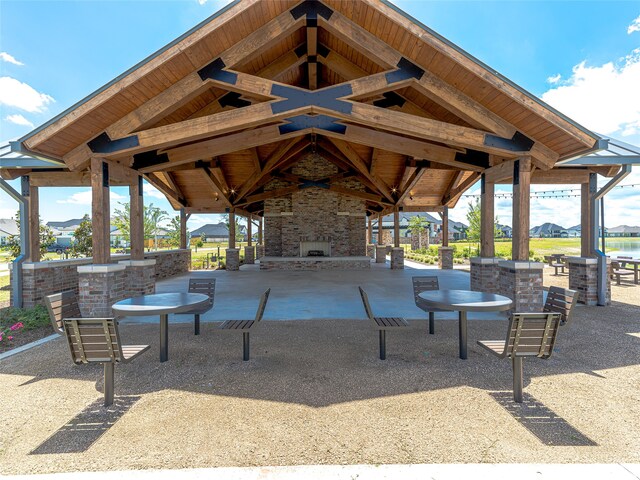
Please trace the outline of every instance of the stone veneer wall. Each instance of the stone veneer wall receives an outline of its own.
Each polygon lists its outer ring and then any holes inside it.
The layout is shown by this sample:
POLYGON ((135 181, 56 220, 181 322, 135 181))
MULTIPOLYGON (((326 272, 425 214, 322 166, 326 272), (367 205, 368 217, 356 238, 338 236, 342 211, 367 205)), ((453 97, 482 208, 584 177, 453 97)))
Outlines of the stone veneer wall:
MULTIPOLYGON (((365 202, 360 199, 339 194, 324 188, 310 187, 284 197, 265 200, 264 229, 265 255, 269 257, 296 257, 300 255, 299 247, 301 241, 331 241, 331 257, 360 256, 366 255, 365 202)), ((310 153, 299 161, 292 169, 293 174, 312 181, 319 180, 338 173, 338 168, 320 155, 316 153, 310 153)), ((364 187, 354 179, 346 179, 336 183, 337 186, 364 191, 364 187)), ((290 186, 290 183, 275 178, 264 187, 266 191, 290 186)))
POLYGON ((439 268, 444 270, 445 269, 453 269, 453 247, 446 247, 440 246, 438 250, 439 254, 438 259, 439 268))
POLYGON ((424 229, 426 230, 418 235, 412 235, 410 238, 411 248, 412 250, 425 249, 429 248, 430 244, 430 233, 429 229, 424 229))
MULTIPOLYGON (((59 260, 23 264, 23 307, 29 308, 43 303, 44 297, 53 294, 68 290, 75 290, 78 294, 78 267, 92 264, 92 258, 83 258, 79 259, 59 260)), ((154 281, 163 279, 189 271, 191 264, 191 249, 177 250, 151 252, 145 253, 145 259, 156 259, 154 281)), ((111 255, 111 263, 130 259, 130 255, 111 255)), ((148 291, 149 285, 139 287, 148 291)))
POLYGON ((499 291, 499 274, 500 272, 498 264, 500 259, 496 258, 480 257, 474 257, 470 259, 470 274, 471 290, 497 294, 499 291))
POLYGON ((127 297, 129 290, 127 283, 128 278, 126 265, 120 264, 110 264, 106 265, 86 265, 78 267, 78 285, 79 289, 78 296, 78 303, 83 317, 109 317, 113 316, 111 306, 115 303, 127 297))
POLYGON ((392 270, 397 269, 404 269, 404 248, 399 247, 392 248, 390 257, 391 257, 390 267, 392 270))
POLYGON ((543 263, 523 261, 499 261, 498 265, 499 273, 498 294, 506 296, 513 300, 513 306, 511 311, 521 313, 534 312, 538 312, 542 311, 543 305, 543 263))
MULTIPOLYGON (((580 257, 568 257, 567 260, 569 268, 569 289, 577 291, 578 302, 584 304, 595 307, 598 303, 598 267, 596 258, 580 257)), ((607 272, 607 293, 606 304, 611 305, 611 282, 610 271, 607 272)), ((610 260, 607 260, 608 270, 610 270, 610 260)))

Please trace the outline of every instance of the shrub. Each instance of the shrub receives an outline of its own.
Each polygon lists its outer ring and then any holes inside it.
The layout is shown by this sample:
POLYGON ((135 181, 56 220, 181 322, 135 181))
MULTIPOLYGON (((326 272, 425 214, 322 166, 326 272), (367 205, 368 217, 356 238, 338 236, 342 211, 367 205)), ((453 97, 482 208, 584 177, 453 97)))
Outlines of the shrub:
POLYGON ((40 305, 30 309, 8 308, 0 311, 0 342, 11 340, 22 331, 32 330, 49 325, 49 316, 45 307, 40 305))

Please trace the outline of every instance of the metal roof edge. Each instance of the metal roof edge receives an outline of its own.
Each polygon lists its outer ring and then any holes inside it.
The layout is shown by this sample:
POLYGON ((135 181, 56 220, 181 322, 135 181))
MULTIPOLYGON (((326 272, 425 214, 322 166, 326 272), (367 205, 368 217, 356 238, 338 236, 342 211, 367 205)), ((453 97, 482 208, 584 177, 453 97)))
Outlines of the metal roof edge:
POLYGON ((199 23, 180 36, 150 55, 110 81, 60 113, 48 121, 37 127, 33 130, 16 141, 21 144, 33 136, 56 122, 79 107, 115 84, 163 53, 194 33, 208 23, 212 21, 241 2, 243 0, 233 0, 233 1, 199 23))
POLYGON ((520 86, 499 72, 486 64, 460 47, 444 37, 392 3, 388 0, 377 0, 414 23, 431 35, 460 53, 470 60, 507 83, 517 90, 526 95, 541 106, 545 108, 598 141, 602 138, 595 133, 570 118, 525 89, 520 86))

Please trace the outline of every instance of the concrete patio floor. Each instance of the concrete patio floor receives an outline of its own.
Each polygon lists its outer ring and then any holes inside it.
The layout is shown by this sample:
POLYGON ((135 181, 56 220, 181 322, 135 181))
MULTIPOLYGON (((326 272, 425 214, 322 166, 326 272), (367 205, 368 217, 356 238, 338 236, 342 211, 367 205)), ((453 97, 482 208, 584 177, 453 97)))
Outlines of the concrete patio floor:
MULTIPOLYGON (((372 264, 371 270, 279 271, 260 271, 258 265, 245 265, 238 272, 214 271, 197 271, 158 282, 156 289, 157 293, 187 290, 189 277, 193 276, 214 277, 216 281, 215 305, 212 310, 200 317, 204 321, 221 321, 229 319, 254 319, 260 295, 268 288, 272 288, 264 320, 294 320, 366 318, 358 290, 359 285, 367 292, 376 316, 402 316, 409 319, 425 319, 425 313, 416 307, 414 302, 411 277, 421 275, 437 275, 441 289, 470 289, 469 273, 459 270, 441 270, 409 261, 405 270, 390 270, 388 264, 372 264)), ((470 313, 468 318, 483 319, 507 318, 503 313, 470 313)), ((145 317, 132 317, 123 319, 123 323, 160 322, 157 316, 145 317)), ((170 322, 192 322, 193 315, 171 315, 170 322)), ((454 312, 437 313, 438 318, 456 320, 458 315, 454 312)))
MULTIPOLYGON (((474 343, 478 339, 499 339, 505 335, 506 319, 469 321, 469 358, 465 362, 457 357, 457 321, 437 321, 435 335, 427 335, 426 321, 413 321, 409 331, 388 334, 387 361, 377 359, 377 336, 365 319, 354 284, 362 283, 374 300, 373 309, 383 314, 400 312, 410 318, 425 318, 413 305, 409 278, 418 270, 392 271, 375 268, 367 272, 317 272, 304 282, 269 272, 216 272, 218 291, 211 319, 253 317, 259 294, 270 283, 273 289, 264 324, 252 336, 251 361, 241 362, 242 346, 239 336, 218 334, 213 323, 204 323, 200 337, 194 337, 190 317, 170 319, 170 361, 158 362, 158 325, 150 322, 122 324, 121 333, 125 343, 151 343, 151 350, 132 363, 116 366, 116 403, 109 409, 102 408, 102 371, 99 365, 73 366, 62 338, 0 361, 0 409, 5 412, 0 437, 0 474, 24 474, 56 472, 263 466, 464 463, 640 463, 640 301, 615 303, 610 307, 577 307, 572 323, 561 330, 554 356, 546 361, 534 359, 525 362, 525 401, 521 406, 512 402, 510 362, 490 356, 474 343), (238 305, 225 305, 236 297, 238 305), (304 321, 285 319, 317 317, 304 321), (263 283, 256 276, 270 279, 263 283)), ((435 272, 443 287, 464 286, 466 272, 435 272)), ((185 277, 158 286, 166 290, 187 283, 185 277)))

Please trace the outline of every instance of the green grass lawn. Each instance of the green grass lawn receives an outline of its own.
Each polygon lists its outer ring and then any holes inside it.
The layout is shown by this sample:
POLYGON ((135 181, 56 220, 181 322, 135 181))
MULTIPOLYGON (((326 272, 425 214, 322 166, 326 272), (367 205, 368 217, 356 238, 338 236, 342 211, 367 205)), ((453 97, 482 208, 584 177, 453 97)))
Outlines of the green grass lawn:
POLYGON ((4 304, 10 300, 11 290, 9 284, 10 278, 8 274, 4 276, 0 276, 0 304, 4 304))

